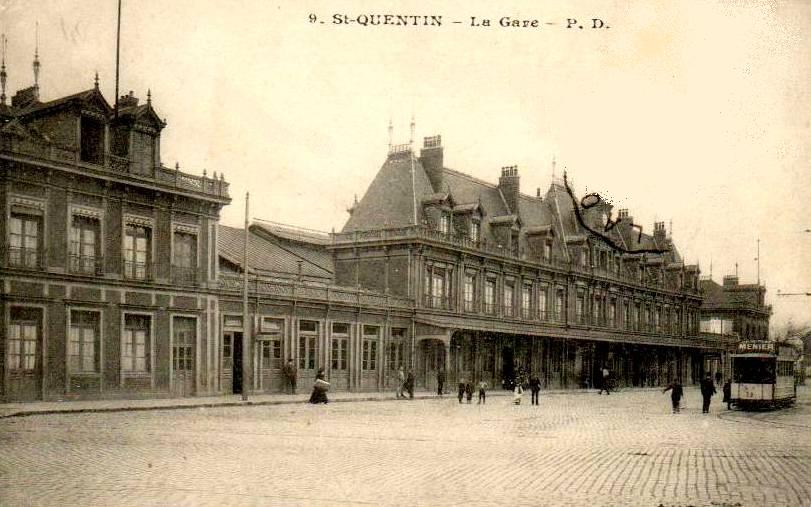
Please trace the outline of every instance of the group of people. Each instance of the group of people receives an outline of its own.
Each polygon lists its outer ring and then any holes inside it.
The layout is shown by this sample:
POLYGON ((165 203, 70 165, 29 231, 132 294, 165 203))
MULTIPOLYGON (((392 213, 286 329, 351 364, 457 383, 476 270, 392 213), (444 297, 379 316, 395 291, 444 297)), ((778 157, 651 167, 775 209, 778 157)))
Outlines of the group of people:
POLYGON ((408 392, 408 398, 413 399, 415 379, 412 369, 409 369, 407 376, 402 365, 398 370, 398 385, 396 393, 396 399, 406 398, 405 392, 408 392))
MULTIPOLYGON (((700 383, 700 390, 702 397, 702 413, 709 413, 709 408, 711 403, 711 399, 717 392, 715 384, 710 373, 707 373, 700 383)), ((678 380, 674 380, 663 391, 663 393, 671 390, 672 413, 679 413, 681 401, 684 396, 684 391, 682 385, 678 380)), ((728 379, 724 384, 722 389, 723 393, 723 397, 722 402, 727 404, 727 409, 731 409, 731 383, 728 379)), ((716 376, 716 381, 720 383, 721 377, 720 372, 716 376)))

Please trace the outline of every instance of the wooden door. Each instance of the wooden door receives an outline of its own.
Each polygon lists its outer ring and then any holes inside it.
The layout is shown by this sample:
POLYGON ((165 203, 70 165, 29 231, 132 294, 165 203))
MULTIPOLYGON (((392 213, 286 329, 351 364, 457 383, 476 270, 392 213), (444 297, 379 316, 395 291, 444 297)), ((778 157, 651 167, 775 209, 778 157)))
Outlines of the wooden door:
POLYGON ((196 332, 196 319, 187 317, 175 317, 173 324, 172 367, 172 394, 180 397, 193 395, 195 390, 195 354, 196 332))
POLYGON ((41 315, 39 310, 12 310, 12 316, 9 326, 9 331, 6 350, 8 379, 6 400, 10 402, 15 401, 29 401, 41 399, 42 367, 40 358, 42 345, 41 315))

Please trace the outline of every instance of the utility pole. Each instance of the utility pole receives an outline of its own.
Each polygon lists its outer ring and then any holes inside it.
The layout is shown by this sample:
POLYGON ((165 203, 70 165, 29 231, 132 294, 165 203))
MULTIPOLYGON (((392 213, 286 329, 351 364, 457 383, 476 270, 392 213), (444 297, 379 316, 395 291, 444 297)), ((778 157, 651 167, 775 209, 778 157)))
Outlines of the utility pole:
POLYGON ((760 284, 760 240, 758 237, 757 242, 757 255, 756 259, 757 263, 757 281, 758 287, 760 284))
POLYGON ((248 400, 248 367, 250 363, 250 351, 249 351, 251 327, 248 311, 248 262, 249 224, 248 220, 249 212, 249 192, 246 193, 244 228, 243 276, 243 321, 241 382, 242 386, 241 393, 243 402, 248 400))

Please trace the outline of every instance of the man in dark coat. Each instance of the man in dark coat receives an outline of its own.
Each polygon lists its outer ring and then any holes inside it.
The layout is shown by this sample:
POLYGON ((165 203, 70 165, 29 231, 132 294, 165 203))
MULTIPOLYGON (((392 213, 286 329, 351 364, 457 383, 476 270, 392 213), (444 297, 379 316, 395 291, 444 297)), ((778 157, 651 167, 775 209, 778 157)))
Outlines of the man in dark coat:
POLYGON ((531 391, 531 405, 539 405, 539 394, 541 387, 541 382, 537 374, 533 373, 530 378, 529 383, 531 391))
POLYGON ((440 368, 437 373, 437 394, 441 396, 443 394, 444 386, 446 379, 444 368, 440 368))
POLYGON ((288 360, 286 364, 283 369, 283 373, 286 379, 287 383, 287 387, 291 394, 296 394, 297 386, 297 371, 295 366, 292 360, 288 360))
POLYGON ((413 399, 414 395, 414 390, 415 378, 414 374, 413 369, 409 369, 408 373, 406 378, 405 387, 410 399, 413 399))
POLYGON ((728 404, 727 405, 728 410, 732 409, 731 408, 731 382, 728 378, 723 385, 723 402, 728 404))
POLYGON ((683 390, 682 386, 678 380, 673 380, 663 391, 663 393, 671 389, 671 393, 672 409, 673 413, 680 413, 680 401, 683 396, 683 390))
POLYGON ((710 373, 707 373, 705 377, 701 382, 700 387, 703 400, 702 413, 708 413, 710 404, 711 398, 716 392, 715 386, 710 373))

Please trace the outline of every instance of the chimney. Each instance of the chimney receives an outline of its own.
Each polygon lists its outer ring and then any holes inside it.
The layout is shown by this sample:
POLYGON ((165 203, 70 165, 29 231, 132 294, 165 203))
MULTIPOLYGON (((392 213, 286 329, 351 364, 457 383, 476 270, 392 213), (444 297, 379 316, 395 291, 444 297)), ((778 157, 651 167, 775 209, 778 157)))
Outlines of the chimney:
POLYGON ((541 188, 539 187, 537 187, 536 192, 536 196, 537 198, 541 198, 541 188))
POLYGON ((128 95, 124 95, 120 97, 119 102, 119 107, 123 108, 130 107, 136 107, 138 104, 138 98, 134 96, 134 92, 131 90, 128 95))
POLYGON ((654 222, 654 238, 657 244, 661 245, 666 241, 666 237, 665 222, 654 222))
POLYGON ((520 188, 518 171, 518 167, 516 165, 510 166, 502 167, 501 177, 499 179, 498 187, 502 193, 512 214, 518 215, 518 207, 520 188))
POLYGON ((423 147, 421 150, 419 159, 428 177, 434 192, 442 192, 444 189, 444 179, 443 168, 444 164, 443 149, 441 143, 441 135, 435 135, 437 136, 425 137, 423 147))
POLYGON ((18 91, 17 91, 11 100, 12 107, 19 108, 23 108, 38 102, 38 91, 35 85, 18 91))
POLYGON ((727 275, 723 277, 723 287, 737 286, 739 282, 739 279, 737 275, 727 275))

